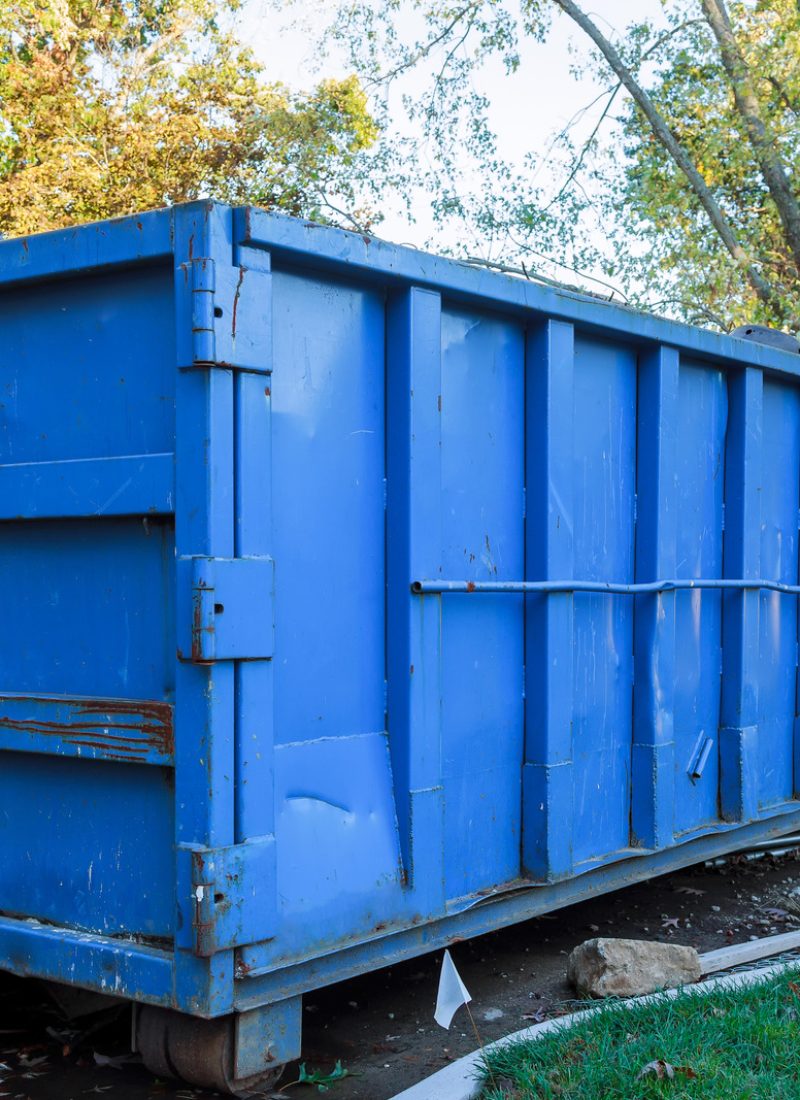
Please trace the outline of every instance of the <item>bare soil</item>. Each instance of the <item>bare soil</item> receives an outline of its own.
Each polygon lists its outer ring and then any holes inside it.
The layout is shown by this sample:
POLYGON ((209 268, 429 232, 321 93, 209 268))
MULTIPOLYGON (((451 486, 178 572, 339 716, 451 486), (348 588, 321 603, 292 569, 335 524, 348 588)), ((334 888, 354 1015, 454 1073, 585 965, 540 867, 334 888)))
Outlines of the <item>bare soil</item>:
MULTIPOLYGON (((670 940, 705 951, 800 926, 800 860, 767 856, 756 861, 738 857, 718 867, 700 866, 634 886, 453 947, 452 955, 473 998, 471 1010, 483 1043, 539 1020, 571 1010, 573 993, 565 981, 566 958, 573 946, 595 935, 670 940)), ((326 1093, 333 1100, 385 1100, 478 1046, 466 1013, 462 1009, 447 1032, 433 1022, 441 951, 309 994, 305 997, 303 1055, 307 1068, 329 1072, 338 1059, 349 1072, 326 1093)), ((71 1100, 100 1093, 112 1100, 186 1100, 214 1095, 176 1083, 157 1081, 136 1061, 98 1066, 94 1056, 118 1058, 129 1050, 130 1011, 66 1022, 41 984, 0 974, 0 1095, 19 1100, 71 1100)), ((316 1090, 288 1084, 298 1078, 295 1065, 288 1067, 276 1094, 287 1098, 317 1095, 316 1090)))

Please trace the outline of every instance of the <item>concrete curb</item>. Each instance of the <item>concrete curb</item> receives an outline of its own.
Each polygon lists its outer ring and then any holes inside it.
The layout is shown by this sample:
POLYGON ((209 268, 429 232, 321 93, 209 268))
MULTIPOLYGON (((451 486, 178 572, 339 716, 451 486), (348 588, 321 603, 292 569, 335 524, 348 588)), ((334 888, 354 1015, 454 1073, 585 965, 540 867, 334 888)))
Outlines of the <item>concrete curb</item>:
MULTIPOLYGON (((486 1046, 483 1052, 478 1050, 462 1058, 401 1093, 395 1095, 391 1100, 477 1100, 481 1086, 478 1080, 479 1067, 483 1054, 521 1040, 534 1040, 583 1020, 600 1009, 599 1005, 566 1016, 544 1022, 508 1035, 486 1046)), ((693 985, 614 1003, 618 1007, 648 1003, 662 999, 672 999, 683 991, 700 996, 712 989, 752 985, 781 972, 799 966, 796 959, 741 973, 720 976, 693 985)))

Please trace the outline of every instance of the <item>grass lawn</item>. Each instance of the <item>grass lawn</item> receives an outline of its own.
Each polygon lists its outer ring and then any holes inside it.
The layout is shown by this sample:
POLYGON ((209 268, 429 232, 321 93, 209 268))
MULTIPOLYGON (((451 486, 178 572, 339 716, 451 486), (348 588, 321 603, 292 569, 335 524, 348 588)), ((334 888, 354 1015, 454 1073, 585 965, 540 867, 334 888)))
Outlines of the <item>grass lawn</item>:
POLYGON ((625 1009, 608 1005, 582 1023, 535 1041, 523 1042, 489 1053, 481 1100, 641 1100, 664 1097, 681 1100, 800 1100, 800 967, 756 985, 720 990, 705 996, 690 992, 625 1009))

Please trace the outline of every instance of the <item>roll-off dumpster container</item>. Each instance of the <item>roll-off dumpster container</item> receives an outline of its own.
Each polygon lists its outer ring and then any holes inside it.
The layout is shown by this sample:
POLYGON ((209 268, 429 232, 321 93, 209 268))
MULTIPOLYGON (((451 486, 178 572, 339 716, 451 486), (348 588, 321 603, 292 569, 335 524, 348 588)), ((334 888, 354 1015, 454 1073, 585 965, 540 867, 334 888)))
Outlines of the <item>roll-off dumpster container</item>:
POLYGON ((0 643, 0 968, 135 1000, 140 1047, 152 1068, 243 1093, 299 1053, 302 992, 800 826, 797 700, 800 470, 800 357, 318 226, 250 210, 203 203, 0 244, 0 538, 5 624, 0 643))

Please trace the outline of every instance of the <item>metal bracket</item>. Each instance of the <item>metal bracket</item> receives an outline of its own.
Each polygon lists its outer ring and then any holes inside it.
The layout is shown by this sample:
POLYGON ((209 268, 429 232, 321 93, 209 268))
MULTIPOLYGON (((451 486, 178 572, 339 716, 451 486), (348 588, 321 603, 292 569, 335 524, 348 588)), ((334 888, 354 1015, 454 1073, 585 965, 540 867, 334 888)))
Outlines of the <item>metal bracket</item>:
POLYGON ((251 268, 243 265, 235 266, 218 265, 212 258, 200 257, 182 265, 186 277, 191 279, 192 323, 192 362, 182 369, 204 369, 213 367, 267 374, 271 373, 271 320, 269 282, 271 276, 268 270, 251 268))
POLYGON ((236 659, 270 659, 274 651, 274 563, 270 557, 248 557, 229 559, 205 557, 189 557, 178 560, 179 621, 181 632, 179 643, 180 655, 197 663, 236 659))
POLYGON ((275 934, 275 838, 270 835, 251 839, 238 844, 214 849, 179 847, 178 858, 190 861, 191 904, 190 908, 194 952, 201 957, 209 957, 220 951, 263 941, 275 934))

